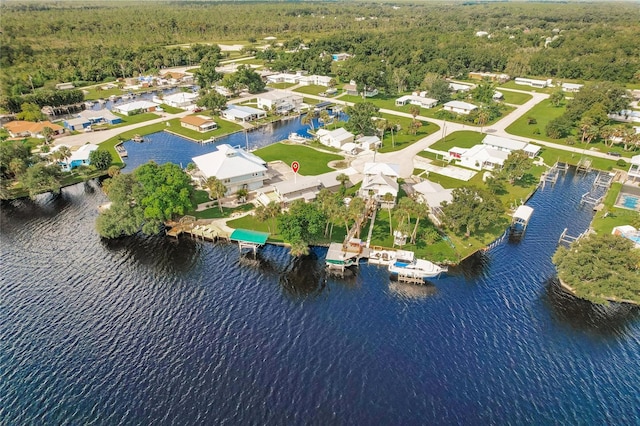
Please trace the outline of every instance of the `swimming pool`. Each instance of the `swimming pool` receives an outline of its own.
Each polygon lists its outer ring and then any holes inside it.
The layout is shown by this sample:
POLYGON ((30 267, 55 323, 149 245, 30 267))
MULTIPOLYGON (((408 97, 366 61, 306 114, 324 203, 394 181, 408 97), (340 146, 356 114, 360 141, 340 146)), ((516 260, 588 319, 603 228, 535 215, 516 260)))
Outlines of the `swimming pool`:
POLYGON ((629 194, 621 194, 620 199, 620 205, 626 208, 630 209, 637 210, 640 202, 640 197, 638 196, 633 195, 629 194))

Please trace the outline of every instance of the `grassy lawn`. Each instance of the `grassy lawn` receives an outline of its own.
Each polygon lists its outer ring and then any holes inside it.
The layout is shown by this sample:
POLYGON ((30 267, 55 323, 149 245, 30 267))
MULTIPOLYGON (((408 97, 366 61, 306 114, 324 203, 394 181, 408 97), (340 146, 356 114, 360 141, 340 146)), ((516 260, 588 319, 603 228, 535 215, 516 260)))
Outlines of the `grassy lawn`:
POLYGON ((159 114, 151 113, 142 113, 129 116, 117 113, 112 113, 117 116, 122 118, 122 122, 109 127, 110 128, 116 128, 125 126, 133 124, 141 123, 147 121, 160 118, 159 114))
POLYGON ((394 132, 393 139, 391 133, 392 132, 386 132, 382 141, 382 146, 378 151, 382 153, 398 151, 407 147, 419 140, 427 136, 440 130, 439 126, 433 123, 427 122, 422 122, 423 125, 420 127, 415 135, 408 133, 409 126, 412 120, 411 118, 400 117, 393 115, 384 113, 379 115, 385 119, 399 124, 401 126, 401 130, 394 132))
POLYGON ((170 114, 175 114, 179 113, 184 112, 184 110, 180 108, 174 107, 168 105, 163 103, 160 106, 164 111, 170 114))
POLYGON ((105 99, 112 95, 122 96, 123 92, 120 88, 117 87, 109 89, 103 90, 102 87, 109 83, 105 83, 100 85, 90 87, 82 88, 82 90, 89 93, 85 93, 84 98, 86 100, 92 100, 105 99))
POLYGON ((505 91, 501 91, 504 96, 504 102, 510 104, 521 105, 532 99, 532 96, 527 94, 515 92, 505 91))
POLYGON ((545 133, 545 128, 550 121, 562 115, 566 109, 566 104, 559 107, 554 107, 549 100, 544 100, 536 105, 529 111, 505 129, 508 133, 525 137, 542 140, 555 143, 563 143, 562 141, 547 137, 545 133), (533 119, 537 122, 534 124, 529 124, 529 119, 533 119))
POLYGON ((211 201, 209 197, 209 195, 207 191, 203 190, 195 190, 194 193, 194 201, 196 204, 200 204, 205 203, 211 201))
POLYGON ((297 84, 293 83, 286 83, 282 82, 284 83, 270 83, 266 85, 269 87, 279 89, 287 89, 297 84))
POLYGON ((598 170, 608 171, 613 170, 616 166, 616 160, 612 160, 596 157, 592 157, 588 155, 588 151, 586 151, 584 155, 547 147, 543 147, 540 155, 544 160, 547 165, 552 166, 556 161, 565 162, 575 166, 583 156, 592 159, 592 167, 598 170))
POLYGON ((485 136, 484 134, 473 131, 457 131, 448 135, 431 146, 432 149, 443 151, 447 151, 451 148, 455 147, 466 148, 470 148, 481 143, 485 136))
POLYGON ((303 97, 303 102, 306 104, 311 105, 315 105, 322 101, 315 99, 311 98, 303 97))
MULTIPOLYGON (((329 87, 318 85, 309 85, 307 86, 302 86, 295 89, 293 90, 296 92, 304 94, 317 95, 321 94, 319 93, 324 93, 328 88, 329 87)), ((339 89, 336 95, 342 92, 339 89)))
POLYGON ((222 212, 220 210, 213 200, 212 203, 212 207, 205 210, 188 212, 187 214, 191 215, 199 219, 213 219, 229 217, 236 212, 243 212, 252 210, 254 208, 253 204, 244 204, 234 208, 229 208, 223 207, 222 212))
POLYGON ((618 183, 613 183, 606 196, 604 202, 605 208, 601 211, 596 213, 592 222, 591 226, 598 234, 611 233, 614 227, 624 225, 635 225, 640 219, 640 212, 614 207, 614 204, 618 197, 622 187, 622 183, 616 182, 618 183))
POLYGON ((327 164, 331 161, 340 160, 344 160, 343 156, 322 152, 305 146, 276 143, 257 150, 253 153, 268 162, 273 161, 280 160, 287 164, 291 164, 294 161, 298 161, 300 165, 300 174, 306 176, 313 176, 333 171, 327 164))
POLYGON ((190 129, 181 126, 179 117, 174 119, 168 120, 169 126, 164 125, 163 130, 169 130, 174 133, 181 135, 194 140, 205 140, 214 137, 216 138, 240 131, 244 128, 236 123, 221 119, 214 118, 218 125, 217 129, 203 133, 190 129))

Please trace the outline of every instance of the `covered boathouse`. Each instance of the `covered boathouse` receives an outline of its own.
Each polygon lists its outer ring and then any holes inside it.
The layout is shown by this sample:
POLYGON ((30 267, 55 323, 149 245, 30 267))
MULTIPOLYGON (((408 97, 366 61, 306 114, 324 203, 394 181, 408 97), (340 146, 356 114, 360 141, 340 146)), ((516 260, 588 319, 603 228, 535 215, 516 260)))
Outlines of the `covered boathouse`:
POLYGON ((252 251, 255 257, 258 247, 265 245, 267 240, 269 236, 269 233, 262 232, 243 229, 235 229, 230 236, 230 241, 238 242, 239 249, 241 254, 244 249, 248 249, 252 251))

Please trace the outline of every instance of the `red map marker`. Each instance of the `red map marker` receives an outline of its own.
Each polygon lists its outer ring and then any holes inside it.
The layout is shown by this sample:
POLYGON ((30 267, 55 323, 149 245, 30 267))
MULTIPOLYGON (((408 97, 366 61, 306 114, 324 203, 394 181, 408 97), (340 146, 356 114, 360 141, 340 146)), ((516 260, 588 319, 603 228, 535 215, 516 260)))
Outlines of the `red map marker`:
POLYGON ((299 163, 296 161, 295 161, 291 163, 291 167, 294 172, 295 173, 297 174, 300 167, 299 163))

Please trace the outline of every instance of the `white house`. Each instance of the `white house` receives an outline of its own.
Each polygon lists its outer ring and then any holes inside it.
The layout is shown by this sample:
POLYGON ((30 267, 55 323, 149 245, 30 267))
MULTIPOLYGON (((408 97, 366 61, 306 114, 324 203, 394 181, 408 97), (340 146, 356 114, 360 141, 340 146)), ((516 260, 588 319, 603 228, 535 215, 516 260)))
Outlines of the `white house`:
POLYGON ((227 106, 227 108, 221 112, 221 116, 227 120, 236 121, 244 121, 242 122, 252 121, 257 119, 266 117, 266 113, 264 110, 250 107, 232 104, 227 106))
POLYGON ((475 170, 493 170, 502 168, 504 161, 509 157, 509 152, 497 150, 489 147, 486 145, 475 145, 475 146, 461 153, 458 162, 459 165, 475 170))
POLYGON ((453 189, 446 189, 439 184, 428 180, 423 181, 414 185, 413 188, 420 202, 427 204, 430 208, 435 209, 440 207, 443 201, 450 202, 453 200, 452 193, 453 189))
POLYGON ((315 176, 298 176, 294 179, 277 182, 268 187, 263 188, 257 192, 257 200, 266 206, 270 201, 275 201, 285 206, 298 199, 302 199, 307 202, 315 200, 318 193, 324 188, 333 191, 337 190, 341 184, 337 179, 337 175, 344 174, 349 176, 349 180, 344 184, 348 187, 352 186, 357 172, 352 168, 342 170, 338 170, 315 176))
POLYGON ((504 83, 510 79, 509 75, 502 73, 501 74, 485 72, 469 72, 469 78, 477 80, 488 80, 501 83, 504 83))
POLYGON ((282 73, 274 74, 267 77, 267 83, 285 83, 296 84, 300 81, 303 76, 300 74, 282 73))
POLYGON ((320 86, 329 87, 331 82, 332 78, 328 76, 318 75, 308 75, 306 76, 302 76, 298 82, 302 85, 316 85, 320 86))
POLYGON ((268 92, 257 95, 257 104, 258 108, 269 110, 275 109, 276 113, 281 114, 287 113, 291 111, 299 109, 303 101, 303 96, 294 93, 277 90, 273 90, 268 92))
POLYGON ((579 92, 580 90, 583 86, 582 84, 568 83, 562 83, 561 87, 563 91, 572 93, 579 92))
POLYGON ((498 101, 498 100, 502 100, 504 98, 504 94, 502 92, 498 91, 494 91, 494 93, 492 97, 492 99, 498 101))
POLYGON ((481 143, 493 149, 510 153, 517 150, 523 150, 532 158, 538 154, 541 148, 536 145, 508 138, 492 135, 486 135, 481 143))
POLYGON ((432 108, 437 105, 438 101, 434 99, 428 98, 418 95, 405 95, 401 97, 396 99, 395 104, 397 106, 403 106, 407 104, 415 105, 419 106, 423 108, 432 108))
POLYGON ((454 113, 468 115, 473 111, 478 108, 477 106, 466 102, 460 101, 449 101, 443 105, 443 109, 454 113))
POLYGON ((473 87, 471 85, 456 83, 452 82, 450 83, 449 84, 449 88, 454 92, 466 92, 470 91, 473 87))
POLYGON ((630 161, 631 165, 627 173, 629 178, 633 179, 635 181, 636 179, 640 179, 640 155, 635 155, 637 156, 632 157, 630 161))
POLYGON ((367 151, 372 151, 381 147, 382 143, 378 136, 363 136, 355 140, 355 144, 357 144, 360 149, 367 151))
POLYGON ((347 143, 354 142, 355 135, 343 128, 338 128, 334 130, 329 130, 322 128, 324 129, 320 129, 316 132, 316 136, 321 143, 325 145, 330 146, 337 148, 340 148, 347 143))
POLYGON ((113 106, 113 110, 127 116, 145 112, 151 112, 155 111, 159 104, 158 103, 142 100, 141 100, 113 106))
POLYGON ((399 187, 397 180, 399 176, 399 165, 386 163, 366 163, 364 167, 364 178, 361 187, 359 191, 359 195, 364 198, 375 197, 379 202, 383 201, 385 194, 390 193, 394 198, 394 203, 398 193, 399 187))
POLYGON ((514 80, 516 84, 521 85, 527 85, 535 88, 539 88, 552 87, 552 81, 551 79, 545 80, 540 80, 518 77, 514 80))
POLYGON ((234 148, 227 144, 221 144, 214 152, 191 158, 201 173, 201 177, 205 180, 210 177, 214 176, 223 182, 227 189, 227 195, 237 192, 240 189, 255 190, 262 187, 267 176, 267 171, 266 162, 253 154, 238 148, 234 148))
POLYGON ((187 92, 179 92, 169 95, 165 96, 161 99, 154 97, 154 101, 168 105, 172 107, 185 109, 189 109, 189 107, 193 107, 195 103, 199 96, 197 93, 187 92))

